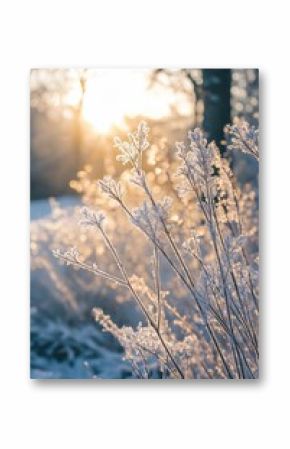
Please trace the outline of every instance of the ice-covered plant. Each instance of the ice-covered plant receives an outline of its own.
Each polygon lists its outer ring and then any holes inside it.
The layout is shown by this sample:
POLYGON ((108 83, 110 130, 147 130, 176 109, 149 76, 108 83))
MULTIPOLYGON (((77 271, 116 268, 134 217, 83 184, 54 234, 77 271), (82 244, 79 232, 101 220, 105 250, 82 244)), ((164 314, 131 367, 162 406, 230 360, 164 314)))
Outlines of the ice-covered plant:
POLYGON ((250 126, 247 122, 240 121, 233 125, 227 125, 225 128, 225 134, 229 137, 231 142, 227 149, 235 150, 239 150, 254 157, 259 160, 258 135, 258 130, 254 126, 250 126))
MULTIPOLYGON (((255 198, 253 192, 239 191, 227 160, 222 158, 215 143, 208 143, 200 128, 188 133, 188 143, 176 143, 176 157, 179 162, 173 194, 169 197, 157 195, 143 168, 143 158, 149 148, 149 127, 141 121, 136 132, 129 134, 127 142, 115 138, 115 144, 119 152, 117 159, 130 169, 129 182, 134 189, 142 194, 142 200, 137 207, 131 207, 124 194, 121 183, 107 176, 97 183, 103 195, 113 201, 128 220, 128 234, 132 225, 147 241, 152 254, 151 258, 144 254, 146 268, 140 277, 128 265, 124 256, 116 244, 117 232, 111 234, 107 228, 109 219, 103 210, 83 208, 81 224, 95 228, 102 238, 118 270, 113 273, 95 263, 84 262, 76 249, 67 252, 55 251, 55 256, 69 264, 92 272, 128 291, 143 314, 143 320, 135 329, 128 326, 119 327, 99 308, 94 310, 94 317, 102 325, 104 330, 114 335, 124 348, 124 357, 132 364, 132 371, 136 377, 146 378, 158 373, 160 377, 182 378, 256 378, 258 374, 258 286, 257 229, 254 218, 255 198)), ((235 148, 258 157, 257 131, 244 123, 239 126, 227 127, 226 132, 231 135, 230 149, 235 148)), ((131 242, 132 252, 138 244, 138 238, 131 242)))

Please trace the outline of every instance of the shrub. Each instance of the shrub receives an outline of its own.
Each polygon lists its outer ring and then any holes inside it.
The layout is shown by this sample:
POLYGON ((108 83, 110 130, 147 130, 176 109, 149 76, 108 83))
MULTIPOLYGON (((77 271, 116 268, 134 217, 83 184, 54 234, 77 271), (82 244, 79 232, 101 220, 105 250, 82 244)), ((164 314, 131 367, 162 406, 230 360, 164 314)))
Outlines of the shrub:
MULTIPOLYGON (((142 236, 142 245, 147 244, 142 257, 143 272, 136 273, 133 266, 125 259, 129 256, 118 246, 118 222, 111 233, 110 214, 98 208, 84 207, 81 211, 81 225, 94 229, 102 238, 115 265, 113 271, 102 265, 102 256, 98 262, 90 262, 75 247, 67 251, 55 250, 54 255, 67 264, 90 272, 104 279, 130 295, 142 313, 143 318, 137 327, 117 325, 101 308, 93 308, 93 316, 102 326, 104 330, 116 337, 124 349, 124 356, 131 364, 134 375, 139 378, 148 378, 157 374, 163 378, 227 378, 252 379, 258 377, 258 228, 257 201, 255 193, 249 186, 239 188, 227 159, 221 157, 215 142, 208 143, 201 130, 197 129, 188 132, 188 143, 176 142, 176 159, 178 166, 175 173, 168 173, 172 187, 168 195, 164 195, 143 170, 143 158, 150 147, 149 138, 149 129, 145 122, 141 122, 136 132, 128 134, 127 142, 115 137, 115 146, 118 151, 117 160, 129 168, 126 172, 130 187, 136 194, 139 204, 133 207, 122 182, 106 176, 97 183, 100 191, 126 218, 127 245, 131 246, 132 253, 137 248, 142 236)), ((236 148, 258 158, 257 131, 244 122, 225 128, 228 143, 228 152, 236 148)))

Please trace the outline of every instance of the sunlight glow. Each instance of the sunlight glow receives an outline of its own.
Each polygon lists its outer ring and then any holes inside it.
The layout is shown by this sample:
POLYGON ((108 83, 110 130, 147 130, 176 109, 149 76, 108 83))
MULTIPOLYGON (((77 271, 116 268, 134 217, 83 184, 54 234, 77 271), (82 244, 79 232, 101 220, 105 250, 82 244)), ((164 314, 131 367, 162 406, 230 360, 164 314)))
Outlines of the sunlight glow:
POLYGON ((172 91, 167 88, 160 86, 154 86, 148 90, 148 70, 140 70, 116 69, 114 70, 98 70, 93 77, 88 80, 83 107, 83 116, 84 120, 93 126, 97 132, 104 133, 108 133, 113 126, 124 126, 124 121, 125 117, 133 117, 139 115, 157 119, 166 116, 170 113, 172 104, 176 103, 176 98, 172 91))

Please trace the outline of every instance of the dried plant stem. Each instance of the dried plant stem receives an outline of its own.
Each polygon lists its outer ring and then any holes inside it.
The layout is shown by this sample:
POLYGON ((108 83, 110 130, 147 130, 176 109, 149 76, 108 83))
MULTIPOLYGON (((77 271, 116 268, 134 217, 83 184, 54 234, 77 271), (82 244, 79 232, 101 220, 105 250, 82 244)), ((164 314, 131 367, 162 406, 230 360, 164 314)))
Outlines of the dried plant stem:
MULTIPOLYGON (((189 290, 195 300, 202 318, 205 324, 209 334, 218 353, 222 361, 224 367, 227 374, 230 378, 234 378, 230 368, 225 359, 224 356, 212 329, 199 301, 197 298, 196 294, 192 287, 188 282, 183 275, 174 264, 171 259, 161 245, 156 241, 156 245, 160 251, 164 256, 170 265, 174 270, 189 290)), ((133 222, 133 218, 134 219, 130 211, 122 200, 119 203, 128 215, 133 222)), ((145 230, 141 230, 146 234, 148 238, 152 241, 151 236, 145 230)))
POLYGON ((111 252, 121 273, 122 273, 124 279, 127 284, 129 289, 136 300, 142 311, 150 324, 155 331, 160 341, 170 360, 179 374, 182 379, 186 378, 185 377, 183 372, 179 366, 171 352, 168 347, 162 335, 158 326, 150 315, 139 296, 132 285, 128 276, 125 268, 117 252, 106 233, 100 225, 99 229, 102 235, 107 246, 111 252))
MULTIPOLYGON (((231 342, 232 350, 236 366, 237 371, 240 373, 240 377, 244 377, 244 375, 240 355, 240 351, 237 346, 231 314, 232 310, 230 305, 224 273, 220 257, 216 239, 216 235, 213 228, 213 216, 218 224, 216 217, 213 205, 212 206, 211 195, 209 189, 208 183, 206 183, 206 191, 208 200, 209 210, 209 215, 202 201, 194 178, 192 175, 190 170, 188 170, 188 179, 191 186, 196 195, 200 208, 202 211, 209 228, 213 245, 215 252, 217 260, 222 281, 223 291, 223 296, 224 296, 229 324, 229 332, 231 336, 231 342), (240 359, 238 363, 237 357, 240 359), (235 342, 233 347, 233 341, 235 342)), ((204 162, 205 172, 205 177, 209 176, 206 169, 206 165, 204 162)), ((248 330, 249 334, 251 335, 249 328, 248 330)))
POLYGON ((161 296, 161 292, 160 271, 160 266, 158 249, 156 245, 154 243, 154 271, 155 285, 157 301, 157 324, 158 330, 160 330, 161 320, 162 311, 161 296))

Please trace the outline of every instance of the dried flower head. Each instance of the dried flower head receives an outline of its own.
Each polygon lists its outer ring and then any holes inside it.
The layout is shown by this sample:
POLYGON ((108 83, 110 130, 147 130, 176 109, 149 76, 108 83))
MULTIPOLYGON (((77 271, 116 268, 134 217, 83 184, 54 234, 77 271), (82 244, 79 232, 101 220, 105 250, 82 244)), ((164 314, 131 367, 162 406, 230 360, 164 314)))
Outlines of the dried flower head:
POLYGON ((113 179, 111 176, 105 176, 102 180, 98 181, 98 184, 103 193, 107 194, 109 197, 117 201, 121 199, 122 195, 122 193, 121 184, 113 179))
POLYGON ((80 225, 89 227, 92 226, 96 226, 100 228, 105 218, 105 216, 102 212, 96 211, 93 210, 87 207, 83 207, 81 210, 81 214, 80 225))
POLYGON ((239 150, 254 157, 259 161, 259 154, 258 139, 259 135, 258 130, 253 126, 251 126, 246 122, 241 121, 236 124, 232 125, 227 125, 225 128, 225 133, 229 138, 231 143, 227 148, 231 150, 239 150))
POLYGON ((124 164, 130 163, 133 167, 137 166, 139 159, 143 151, 144 151, 149 147, 149 143, 147 138, 149 133, 149 128, 145 122, 140 122, 138 126, 137 131, 128 134, 128 141, 122 141, 119 137, 115 137, 114 141, 115 147, 117 147, 120 152, 116 159, 124 164))

